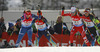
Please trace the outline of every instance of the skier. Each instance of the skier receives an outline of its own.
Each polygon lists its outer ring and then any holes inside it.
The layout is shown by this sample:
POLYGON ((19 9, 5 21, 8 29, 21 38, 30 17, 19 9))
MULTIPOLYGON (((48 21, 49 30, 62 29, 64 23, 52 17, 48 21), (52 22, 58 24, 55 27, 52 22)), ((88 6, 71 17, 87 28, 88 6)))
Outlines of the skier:
POLYGON ((37 43, 35 39, 35 41, 37 45, 35 46, 39 46, 39 41, 42 36, 43 34, 53 46, 56 46, 56 44, 52 39, 50 35, 51 34, 48 34, 49 31, 52 35, 52 32, 49 30, 51 29, 50 25, 47 24, 47 22, 46 17, 45 19, 42 15, 42 12, 39 10, 37 14, 38 16, 38 18, 35 18, 33 22, 35 22, 35 24, 37 31, 37 37, 36 35, 37 39, 37 43))
POLYGON ((73 46, 73 38, 77 31, 78 33, 78 30, 81 34, 84 41, 87 45, 88 46, 90 46, 90 44, 86 36, 85 29, 84 31, 84 26, 82 21, 82 17, 81 19, 79 15, 81 15, 77 13, 77 11, 76 7, 71 7, 71 13, 68 13, 64 14, 64 6, 62 9, 62 16, 70 16, 72 20, 73 24, 73 26, 70 33, 70 38, 71 46, 73 46))
MULTIPOLYGON (((18 47, 20 42, 25 34, 26 32, 28 35, 28 40, 29 38, 28 42, 28 45, 31 46, 32 44, 32 33, 33 33, 32 29, 33 31, 32 26, 33 22, 32 24, 33 18, 37 18, 39 17, 33 14, 32 15, 30 10, 26 10, 28 11, 24 11, 23 15, 24 14, 21 18, 20 16, 20 20, 22 20, 21 24, 21 28, 19 33, 17 41, 15 46, 18 47)), ((19 19, 18 18, 18 20, 19 20, 19 19)))
MULTIPOLYGON (((91 45, 94 46, 95 44, 95 39, 97 35, 95 25, 93 21, 95 17, 94 16, 90 14, 90 9, 88 8, 86 8, 84 12, 84 15, 82 16, 84 23, 85 21, 86 26, 88 29, 88 31, 90 35, 88 36, 87 37, 89 41, 90 43, 91 41, 91 45)), ((84 46, 86 46, 85 42, 83 45, 84 46)))

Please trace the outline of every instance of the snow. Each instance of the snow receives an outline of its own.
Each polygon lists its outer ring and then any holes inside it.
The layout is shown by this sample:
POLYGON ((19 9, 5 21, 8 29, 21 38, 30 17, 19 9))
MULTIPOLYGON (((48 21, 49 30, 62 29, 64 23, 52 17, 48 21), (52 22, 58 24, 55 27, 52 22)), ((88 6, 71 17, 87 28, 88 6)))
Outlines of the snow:
POLYGON ((95 46, 93 47, 29 47, 15 48, 10 48, 8 49, 9 48, 5 49, 0 49, 0 52, 99 52, 100 51, 100 47, 95 46))

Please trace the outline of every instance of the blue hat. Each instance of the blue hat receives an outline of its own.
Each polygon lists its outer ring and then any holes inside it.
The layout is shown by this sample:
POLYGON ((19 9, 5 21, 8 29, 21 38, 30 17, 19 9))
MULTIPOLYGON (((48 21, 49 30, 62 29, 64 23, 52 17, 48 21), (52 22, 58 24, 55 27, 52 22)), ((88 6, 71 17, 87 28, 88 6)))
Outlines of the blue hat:
POLYGON ((14 26, 14 24, 9 22, 9 27, 10 27, 14 26))

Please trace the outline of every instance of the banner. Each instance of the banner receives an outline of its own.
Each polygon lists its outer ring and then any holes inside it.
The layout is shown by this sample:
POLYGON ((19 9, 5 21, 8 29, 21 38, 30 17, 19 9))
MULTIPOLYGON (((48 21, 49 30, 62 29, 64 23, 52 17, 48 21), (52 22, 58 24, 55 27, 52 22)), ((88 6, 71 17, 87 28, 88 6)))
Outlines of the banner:
MULTIPOLYGON (((69 35, 63 35, 57 34, 53 34, 54 38, 53 37, 51 38, 55 41, 53 42, 56 42, 56 45, 59 46, 69 46, 69 44, 70 46, 69 35)), ((84 42, 81 36, 82 35, 76 35, 78 36, 74 36, 74 38, 73 42, 74 46, 82 46, 83 42, 84 42)), ((40 40, 39 45, 41 47, 48 46, 52 46, 49 42, 44 35, 43 35, 40 40)), ((21 41, 19 46, 22 47, 28 47, 28 37, 27 33, 26 33, 21 41)), ((11 37, 10 41, 9 42, 10 45, 14 46, 16 43, 18 37, 19 36, 14 33, 11 37)), ((2 39, 2 43, 4 43, 4 41, 8 39, 10 35, 7 34, 7 32, 3 32, 2 39)), ((32 46, 35 46, 35 42, 34 44, 35 38, 35 34, 33 34, 32 37, 32 44, 33 42, 32 46)), ((95 46, 99 45, 100 46, 96 41, 95 46)))

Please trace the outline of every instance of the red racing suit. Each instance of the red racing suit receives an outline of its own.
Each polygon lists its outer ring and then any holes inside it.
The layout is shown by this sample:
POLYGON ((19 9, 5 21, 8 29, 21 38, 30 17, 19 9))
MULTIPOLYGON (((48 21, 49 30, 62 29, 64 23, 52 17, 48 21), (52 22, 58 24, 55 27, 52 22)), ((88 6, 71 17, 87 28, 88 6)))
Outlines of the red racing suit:
POLYGON ((90 44, 86 36, 86 35, 83 24, 82 19, 79 15, 72 16, 71 13, 68 13, 64 14, 64 10, 62 10, 62 16, 70 16, 72 20, 73 24, 72 29, 70 35, 70 42, 73 43, 73 38, 77 31, 78 33, 78 30, 81 34, 84 41, 87 45, 88 46, 90 46, 90 44))

